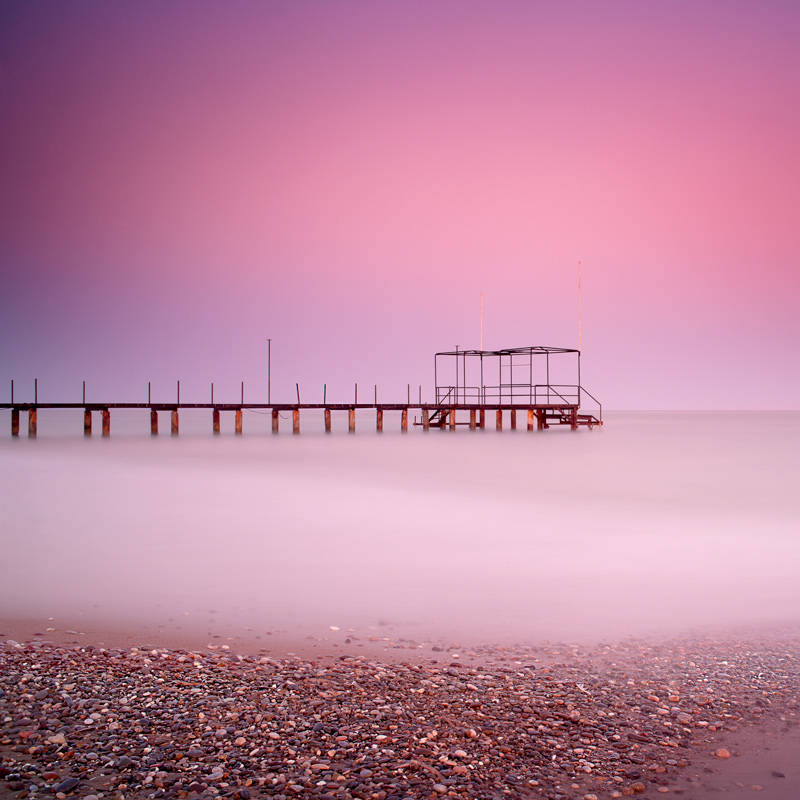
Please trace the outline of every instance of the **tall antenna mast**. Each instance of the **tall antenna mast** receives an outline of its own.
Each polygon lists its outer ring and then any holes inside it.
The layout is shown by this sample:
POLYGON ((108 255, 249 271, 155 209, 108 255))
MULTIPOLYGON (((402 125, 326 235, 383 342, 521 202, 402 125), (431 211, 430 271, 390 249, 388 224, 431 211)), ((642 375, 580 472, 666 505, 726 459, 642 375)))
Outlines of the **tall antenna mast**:
POLYGON ((482 348, 483 325, 483 292, 481 289, 480 296, 480 344, 479 348, 482 352, 483 346, 482 348))
POLYGON ((581 263, 579 260, 578 265, 578 350, 581 351, 581 263))

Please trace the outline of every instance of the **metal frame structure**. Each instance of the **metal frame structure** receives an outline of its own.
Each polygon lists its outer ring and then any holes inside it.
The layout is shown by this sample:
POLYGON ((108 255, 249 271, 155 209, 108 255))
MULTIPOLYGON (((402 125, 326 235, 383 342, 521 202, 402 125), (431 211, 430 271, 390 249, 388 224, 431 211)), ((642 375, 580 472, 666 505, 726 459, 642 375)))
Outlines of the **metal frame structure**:
POLYGON ((460 350, 436 353, 434 358, 435 400, 436 405, 475 406, 580 406, 583 393, 599 404, 581 385, 580 351, 576 349, 539 346, 531 346, 496 350, 460 350), (572 358, 575 383, 551 383, 551 360, 559 356, 559 373, 563 373, 563 359, 572 358), (449 376, 448 382, 439 383, 443 373, 449 376), (440 365, 440 359, 446 359, 447 369, 440 365))

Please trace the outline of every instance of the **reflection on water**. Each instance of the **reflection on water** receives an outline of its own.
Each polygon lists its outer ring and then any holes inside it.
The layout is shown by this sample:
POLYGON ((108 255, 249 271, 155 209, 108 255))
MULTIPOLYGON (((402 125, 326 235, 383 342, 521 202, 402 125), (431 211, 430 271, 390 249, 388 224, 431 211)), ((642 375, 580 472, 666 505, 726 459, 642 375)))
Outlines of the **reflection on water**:
POLYGON ((212 437, 210 412, 182 413, 180 437, 150 437, 148 412, 112 413, 112 438, 82 437, 82 414, 41 411, 38 440, 0 438, 0 498, 4 567, 0 596, 4 615, 98 608, 105 614, 142 616, 216 611, 260 627, 284 627, 297 623, 352 624, 389 618, 454 632, 526 637, 609 635, 711 623, 788 619, 796 614, 800 592, 796 579, 800 421, 799 414, 609 413, 603 430, 495 431, 399 431, 399 419, 387 413, 383 435, 374 433, 374 413, 360 412, 357 435, 345 434, 346 414, 334 415, 334 434, 323 435, 321 413, 303 416, 303 434, 292 437, 287 419, 279 436, 269 435, 269 416, 245 415, 245 436, 233 437, 233 419, 223 416, 224 436, 212 437))

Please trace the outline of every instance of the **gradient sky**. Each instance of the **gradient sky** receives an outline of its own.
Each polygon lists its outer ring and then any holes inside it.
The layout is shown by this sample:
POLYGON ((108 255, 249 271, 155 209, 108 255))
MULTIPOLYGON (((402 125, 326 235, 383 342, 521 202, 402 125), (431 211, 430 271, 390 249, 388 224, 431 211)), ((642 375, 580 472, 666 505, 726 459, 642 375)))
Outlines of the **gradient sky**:
POLYGON ((38 376, 40 400, 79 399, 82 379, 90 401, 143 400, 150 379, 155 399, 170 400, 180 378, 183 399, 205 401, 213 379, 218 400, 236 400, 243 379, 248 400, 266 400, 266 337, 272 337, 272 399, 291 401, 298 381, 304 401, 320 400, 325 381, 329 399, 349 401, 355 381, 389 400, 402 400, 408 383, 432 397, 434 351, 479 346, 479 296, 484 293, 484 347, 577 346, 577 266, 582 262, 582 382, 609 409, 799 408, 800 272, 800 5, 794 2, 374 2, 82 2, 52 4, 6 1, 0 6, 0 382, 1 398, 14 378, 17 398, 31 397, 38 376))

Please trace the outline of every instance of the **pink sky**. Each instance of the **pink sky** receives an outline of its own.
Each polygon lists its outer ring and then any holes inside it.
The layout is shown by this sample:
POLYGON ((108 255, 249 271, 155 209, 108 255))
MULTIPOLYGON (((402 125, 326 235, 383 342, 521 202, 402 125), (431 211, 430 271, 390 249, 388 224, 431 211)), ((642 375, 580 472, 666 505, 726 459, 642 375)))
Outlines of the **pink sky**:
POLYGON ((82 379, 94 400, 140 400, 148 382, 168 400, 180 378, 184 400, 205 400, 213 379, 220 399, 236 399, 242 379, 252 400, 266 397, 266 338, 272 337, 272 399, 291 401, 298 381, 305 399, 350 398, 354 381, 400 401, 409 382, 432 398, 434 351, 479 345, 479 294, 484 291, 484 347, 577 346, 577 263, 583 272, 583 383, 608 408, 799 408, 800 293, 800 6, 787 2, 529 2, 79 3, 46 5, 6 1, 0 9, 0 264, 0 380, 24 397, 38 376, 41 400, 79 399, 82 379))

